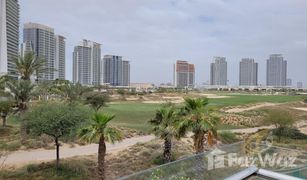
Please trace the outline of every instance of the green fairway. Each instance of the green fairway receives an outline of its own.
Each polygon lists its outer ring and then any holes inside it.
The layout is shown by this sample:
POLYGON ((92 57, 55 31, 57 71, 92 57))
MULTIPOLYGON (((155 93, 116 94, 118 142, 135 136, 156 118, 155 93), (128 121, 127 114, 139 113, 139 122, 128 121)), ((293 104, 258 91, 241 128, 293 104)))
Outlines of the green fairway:
POLYGON ((237 95, 227 94, 227 96, 231 96, 229 98, 211 99, 210 98, 210 102, 212 105, 221 106, 231 106, 248 104, 264 102, 279 103, 284 103, 288 102, 299 101, 303 99, 303 96, 278 95, 237 95))
POLYGON ((129 128, 134 129, 145 132, 147 132, 151 129, 148 123, 149 120, 154 117, 155 111, 162 105, 158 104, 134 103, 121 103, 119 104, 111 104, 102 111, 106 112, 111 113, 116 115, 115 119, 111 122, 115 125, 116 125, 129 128))
MULTIPOLYGON (((160 104, 133 103, 125 102, 114 104, 110 104, 102 111, 110 113, 117 115, 112 123, 118 126, 134 129, 145 132, 147 132, 151 129, 147 121, 154 117, 155 111, 162 105, 160 104)), ((214 99, 210 99, 210 104, 216 106, 220 107, 227 106, 232 106, 248 104, 264 102, 279 103, 291 102, 296 101, 302 100, 303 96, 296 96, 274 95, 266 95, 268 96, 260 95, 237 95, 227 94, 227 96, 232 96, 228 98, 214 99)), ((221 125, 218 129, 224 129, 243 128, 239 127, 225 125, 221 125)))

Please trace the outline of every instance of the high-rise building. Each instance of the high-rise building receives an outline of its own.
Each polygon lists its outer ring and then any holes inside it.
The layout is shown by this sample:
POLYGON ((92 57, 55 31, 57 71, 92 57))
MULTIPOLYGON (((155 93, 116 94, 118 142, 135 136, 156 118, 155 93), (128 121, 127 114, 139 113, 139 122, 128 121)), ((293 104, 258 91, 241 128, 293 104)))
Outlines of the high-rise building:
POLYGON ((17 78, 18 76, 14 63, 14 59, 18 57, 19 39, 19 7, 18 0, 0 0, 0 75, 7 74, 10 76, 17 78))
POLYGON ((258 84, 258 63, 255 62, 254 59, 250 58, 243 58, 240 63, 239 80, 239 85, 242 86, 257 86, 258 84))
POLYGON ((130 62, 128 61, 122 60, 122 56, 110 55, 105 55, 103 59, 103 83, 112 85, 113 86, 129 86, 130 84, 130 62))
POLYGON ((123 86, 130 86, 130 62, 125 60, 123 62, 123 86))
POLYGON ((286 84, 286 86, 291 87, 292 85, 292 79, 288 78, 286 84))
POLYGON ((32 52, 33 52, 32 45, 30 41, 25 41, 27 42, 21 43, 20 50, 20 56, 22 56, 22 57, 26 54, 32 52))
POLYGON ((186 88, 191 87, 193 88, 195 84, 195 69, 194 64, 189 64, 188 61, 186 61, 178 60, 174 66, 174 86, 180 88, 186 88))
POLYGON ((75 46, 73 54, 73 82, 75 83, 79 83, 83 85, 98 85, 102 82, 100 82, 101 78, 101 44, 91 41, 87 40, 83 40, 78 46, 75 46))
POLYGON ((281 54, 272 54, 267 61, 267 86, 271 86, 278 87, 286 86, 287 74, 287 60, 286 62, 281 54))
MULTIPOLYGON (((40 74, 39 75, 38 79, 43 80, 54 80, 60 77, 58 76, 59 70, 59 64, 56 60, 56 53, 57 55, 56 48, 56 42, 55 44, 56 39, 53 28, 41 24, 33 23, 26 23, 25 25, 24 23, 23 38, 23 43, 22 47, 25 47, 26 50, 23 50, 22 54, 23 53, 31 49, 35 53, 37 57, 42 58, 45 60, 45 67, 46 71, 40 74), (28 47, 31 46, 31 48, 28 47)), ((58 48, 57 50, 60 51, 64 52, 64 58, 65 56, 65 43, 64 46, 60 46, 61 48, 62 49, 58 48)), ((64 60, 65 62, 65 57, 64 60)))
POLYGON ((302 87, 303 89, 303 82, 297 82, 297 88, 301 89, 302 87))
POLYGON ((227 84, 227 65, 226 58, 224 57, 214 57, 213 62, 212 64, 211 62, 211 70, 210 74, 211 74, 210 80, 210 84, 212 85, 221 86, 226 86, 227 84))
POLYGON ((60 79, 65 80, 65 53, 65 37, 60 35, 56 35, 55 38, 55 66, 57 70, 55 72, 55 79, 60 79))

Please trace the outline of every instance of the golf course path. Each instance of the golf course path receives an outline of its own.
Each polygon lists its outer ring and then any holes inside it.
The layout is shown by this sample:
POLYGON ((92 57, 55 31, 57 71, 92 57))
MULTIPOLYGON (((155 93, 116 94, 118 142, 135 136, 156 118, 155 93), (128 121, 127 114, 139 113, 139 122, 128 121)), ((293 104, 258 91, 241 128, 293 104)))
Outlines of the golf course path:
POLYGON ((256 109, 266 107, 279 105, 279 103, 260 103, 262 104, 257 104, 253 106, 244 108, 239 107, 235 107, 227 110, 224 112, 231 113, 238 113, 242 112, 256 109))
MULTIPOLYGON (((16 151, 10 154, 4 159, 0 159, 1 164, 3 162, 3 166, 18 165, 22 165, 31 163, 35 162, 48 161, 54 160, 56 156, 56 152, 55 149, 51 150, 41 149, 35 149, 37 150, 23 151, 16 151)), ((97 153, 98 149, 98 144, 88 144, 90 145, 81 146, 77 146, 72 148, 68 147, 60 147, 60 158, 67 158, 75 156, 87 155, 91 155, 97 153)), ((141 136, 124 139, 123 141, 113 144, 108 143, 106 144, 107 148, 107 153, 113 153, 134 145, 138 143, 142 143, 147 142, 152 140, 156 137, 152 135, 148 135, 146 136, 141 136)))

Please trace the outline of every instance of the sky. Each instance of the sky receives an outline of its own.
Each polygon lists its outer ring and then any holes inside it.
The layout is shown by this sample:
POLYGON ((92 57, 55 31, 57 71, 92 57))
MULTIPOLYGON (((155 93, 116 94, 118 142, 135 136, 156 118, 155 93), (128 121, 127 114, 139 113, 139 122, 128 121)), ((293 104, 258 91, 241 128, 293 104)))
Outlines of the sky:
POLYGON ((288 78, 293 79, 293 84, 300 80, 307 86, 307 0, 20 0, 20 8, 21 26, 27 22, 40 23, 54 28, 56 33, 66 37, 66 78, 72 80, 72 56, 73 48, 83 39, 91 40, 102 44, 102 56, 108 54, 124 56, 123 58, 130 61, 131 67, 131 82, 148 82, 157 84, 171 82, 173 78, 173 64, 178 60, 186 60, 196 65, 196 83, 200 84, 210 80, 210 64, 214 56, 225 56, 228 63, 228 79, 230 85, 238 85, 239 77, 239 61, 245 57, 254 58, 259 64, 259 84, 265 84, 266 75, 266 61, 270 54, 282 54, 288 62, 288 78))

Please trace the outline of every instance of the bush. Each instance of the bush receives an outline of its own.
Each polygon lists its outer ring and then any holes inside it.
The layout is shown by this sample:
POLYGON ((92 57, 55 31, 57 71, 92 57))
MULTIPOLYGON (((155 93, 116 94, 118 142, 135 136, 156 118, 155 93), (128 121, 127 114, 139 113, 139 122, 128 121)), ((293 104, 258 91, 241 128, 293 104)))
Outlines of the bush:
POLYGON ((26 141, 24 145, 26 146, 26 148, 30 149, 34 149, 43 148, 47 146, 49 144, 46 144, 42 141, 33 139, 30 139, 26 140, 26 141))
POLYGON ((27 169, 27 172, 32 173, 36 172, 40 169, 38 165, 34 164, 29 164, 31 165, 28 165, 26 169, 27 169))
POLYGON ((9 151, 13 151, 18 150, 21 146, 21 142, 18 140, 14 140, 16 141, 12 141, 7 144, 5 149, 7 149, 9 151))
POLYGON ((304 103, 307 103, 307 98, 305 98, 304 101, 304 103))
POLYGON ((236 135, 232 132, 228 131, 221 131, 223 132, 219 132, 218 135, 219 140, 223 142, 222 143, 230 144, 235 142, 239 140, 237 139, 236 135))
POLYGON ((273 130, 273 135, 285 137, 293 139, 307 139, 307 135, 302 133, 297 129, 292 127, 280 127, 278 128, 273 130))
MULTIPOLYGON (((155 155, 152 160, 152 163, 156 165, 160 165, 164 164, 163 154, 162 156, 162 154, 157 154, 159 155, 155 155)), ((177 160, 176 159, 174 155, 174 153, 172 153, 171 161, 177 160)))

